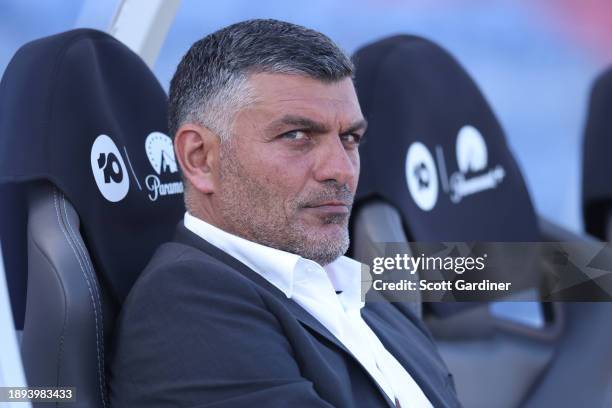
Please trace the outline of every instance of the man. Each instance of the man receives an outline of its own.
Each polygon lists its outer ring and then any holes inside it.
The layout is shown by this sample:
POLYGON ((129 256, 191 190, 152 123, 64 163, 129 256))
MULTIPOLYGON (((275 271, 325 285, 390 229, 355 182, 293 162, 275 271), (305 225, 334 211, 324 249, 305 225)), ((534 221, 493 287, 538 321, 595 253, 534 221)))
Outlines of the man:
POLYGON ((181 61, 170 86, 169 122, 185 185, 186 214, 175 241, 160 247, 126 300, 117 330, 116 351, 112 366, 111 399, 114 406, 147 407, 445 407, 459 406, 450 377, 429 336, 418 319, 385 302, 364 306, 360 299, 361 264, 343 256, 349 246, 348 221, 359 174, 359 142, 366 128, 352 82, 353 66, 349 59, 324 35, 292 24, 271 20, 252 20, 226 27, 195 43, 181 61))

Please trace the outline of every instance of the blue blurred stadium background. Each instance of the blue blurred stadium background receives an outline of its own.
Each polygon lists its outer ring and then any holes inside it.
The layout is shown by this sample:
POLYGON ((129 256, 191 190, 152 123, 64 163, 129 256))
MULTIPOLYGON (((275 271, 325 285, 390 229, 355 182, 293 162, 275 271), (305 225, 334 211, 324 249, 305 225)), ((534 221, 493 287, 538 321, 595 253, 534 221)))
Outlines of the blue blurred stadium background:
MULTIPOLYGON (((177 62, 194 41, 224 25, 250 18, 276 18, 308 26, 327 34, 349 53, 364 44, 390 34, 407 33, 421 35, 438 42, 453 53, 474 77, 501 120, 539 213, 577 232, 583 231, 580 209, 581 143, 590 87, 595 76, 612 62, 612 2, 605 0, 368 0, 251 1, 247 0, 215 1, 183 0, 154 70, 166 90, 177 62)), ((76 27, 108 28, 118 2, 109 0, 0 0, 0 74, 4 70, 13 53, 27 41, 76 27)))

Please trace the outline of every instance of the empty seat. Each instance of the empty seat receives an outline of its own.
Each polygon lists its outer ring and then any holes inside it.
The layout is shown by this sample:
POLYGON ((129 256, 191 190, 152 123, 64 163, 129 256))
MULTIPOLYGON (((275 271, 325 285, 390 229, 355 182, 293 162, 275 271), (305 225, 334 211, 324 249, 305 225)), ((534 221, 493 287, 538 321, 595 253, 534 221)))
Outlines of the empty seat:
MULTIPOLYGON (((520 171, 510 151, 499 123, 476 84, 452 56, 435 44, 422 38, 411 36, 394 36, 366 46, 355 53, 357 92, 363 112, 369 122, 366 141, 361 150, 361 173, 353 219, 353 255, 364 262, 373 257, 377 247, 371 242, 421 241, 425 242, 502 241, 538 241, 539 231, 533 206, 520 171)), ((538 287, 540 276, 526 272, 521 275, 523 287, 538 287)), ((462 308, 459 304, 432 304, 432 308, 441 314, 462 308)))
MULTIPOLYGON (((369 123, 364 144, 360 148, 362 168, 352 223, 352 249, 354 257, 367 262, 378 250, 377 243, 422 241, 427 242, 536 242, 545 240, 584 239, 575 235, 556 232, 551 224, 538 219, 520 171, 514 159, 498 121, 476 84, 456 60, 441 47, 423 38, 402 35, 383 39, 360 49, 355 53, 357 91, 363 112, 369 123)), ((496 318, 485 304, 442 319, 427 313, 426 320, 438 341, 441 353, 455 377, 459 396, 466 407, 507 407, 552 405, 563 406, 564 401, 589 400, 588 406, 603 406, 612 369, 607 349, 601 345, 612 340, 612 330, 602 330, 603 318, 610 310, 610 303, 547 305, 545 327, 535 328, 496 318), (576 379, 571 368, 581 343, 588 347, 581 356, 594 368, 576 379), (575 387, 558 387, 562 382, 571 380, 575 387)), ((502 279, 505 272, 522 276, 525 286, 540 287, 540 266, 535 270, 491 271, 491 280, 502 279)), ((460 303, 428 304, 438 317, 462 309, 460 303)), ((537 256, 535 252, 510 255, 514 257, 537 256)))

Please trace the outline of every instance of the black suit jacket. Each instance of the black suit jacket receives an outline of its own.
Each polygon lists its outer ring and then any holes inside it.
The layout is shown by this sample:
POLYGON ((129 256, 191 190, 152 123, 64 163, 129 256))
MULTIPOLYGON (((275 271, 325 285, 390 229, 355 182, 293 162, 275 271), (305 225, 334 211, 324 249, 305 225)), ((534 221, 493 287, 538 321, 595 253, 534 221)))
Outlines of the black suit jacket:
MULTIPOLYGON (((116 331, 110 382, 111 405, 118 407, 262 407, 267 408, 284 407, 391 407, 391 403, 368 373, 342 344, 320 323, 296 303, 250 268, 197 236, 181 225, 175 241, 161 246, 134 286, 124 304, 116 331)), ((376 301, 362 308, 362 316, 384 345, 413 377, 436 408, 459 406, 451 378, 423 324, 404 307, 376 301)))

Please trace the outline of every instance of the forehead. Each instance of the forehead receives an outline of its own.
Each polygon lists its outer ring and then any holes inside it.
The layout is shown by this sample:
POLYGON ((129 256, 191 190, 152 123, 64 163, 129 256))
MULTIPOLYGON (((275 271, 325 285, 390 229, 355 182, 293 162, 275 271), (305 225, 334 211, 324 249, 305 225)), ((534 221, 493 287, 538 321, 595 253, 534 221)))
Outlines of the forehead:
POLYGON ((260 73, 252 75, 249 80, 255 102, 249 107, 266 113, 270 120, 283 115, 290 114, 316 116, 318 120, 329 121, 349 121, 353 122, 362 119, 362 115, 352 80, 348 78, 333 82, 324 82, 313 78, 297 75, 260 73))

